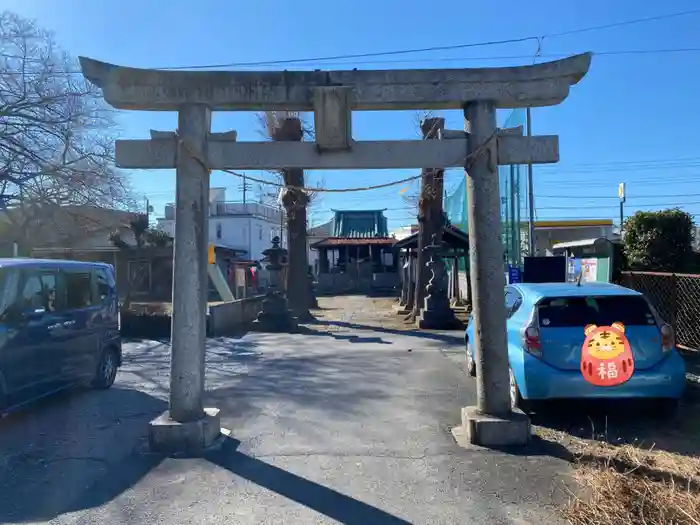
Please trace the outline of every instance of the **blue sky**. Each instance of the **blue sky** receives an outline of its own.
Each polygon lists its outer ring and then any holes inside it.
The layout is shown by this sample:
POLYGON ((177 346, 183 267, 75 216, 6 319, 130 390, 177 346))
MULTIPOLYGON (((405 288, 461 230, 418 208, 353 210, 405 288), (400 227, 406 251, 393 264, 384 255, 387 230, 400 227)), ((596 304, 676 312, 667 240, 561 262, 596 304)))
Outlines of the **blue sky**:
MULTIPOLYGON (((353 2, 289 1, 234 2, 219 0, 121 1, 55 0, 0 0, 0 7, 37 20, 45 28, 55 32, 58 43, 69 53, 136 67, 158 67, 290 59, 411 49, 542 35, 699 8, 696 1, 653 2, 593 0, 584 3, 549 0, 486 2, 443 1, 438 4, 413 0, 357 0, 353 2)), ((533 134, 560 134, 560 164, 534 167, 537 219, 618 218, 617 185, 627 182, 627 213, 678 206, 700 217, 700 143, 697 86, 700 79, 700 51, 595 56, 589 73, 561 106, 533 110, 533 134)), ((585 51, 608 52, 689 48, 700 49, 700 14, 640 24, 543 39, 542 60, 585 51)), ((531 64, 537 45, 533 42, 365 59, 312 62, 296 69, 479 67, 531 64)), ((313 223, 329 218, 331 208, 386 208, 391 228, 412 222, 414 214, 399 195, 400 186, 371 192, 325 196, 312 212, 313 223)), ((384 139, 417 138, 414 112, 365 112, 354 115, 355 139, 384 139)), ((130 174, 136 191, 149 198, 159 216, 165 203, 174 200, 174 173, 170 171, 137 171, 130 174)), ((338 172, 307 173, 307 181, 329 187, 359 187, 405 177, 415 172, 380 171, 338 172)), ((146 138, 150 129, 175 129, 175 113, 124 112, 120 117, 123 137, 146 138)), ((260 140, 254 113, 215 114, 214 130, 237 129, 241 140, 260 140)), ((211 186, 226 186, 228 200, 240 200, 240 180, 223 173, 214 173, 211 186)), ((449 127, 462 129, 461 111, 443 113, 449 127)), ((464 173, 448 172, 446 186, 455 187, 464 173)))

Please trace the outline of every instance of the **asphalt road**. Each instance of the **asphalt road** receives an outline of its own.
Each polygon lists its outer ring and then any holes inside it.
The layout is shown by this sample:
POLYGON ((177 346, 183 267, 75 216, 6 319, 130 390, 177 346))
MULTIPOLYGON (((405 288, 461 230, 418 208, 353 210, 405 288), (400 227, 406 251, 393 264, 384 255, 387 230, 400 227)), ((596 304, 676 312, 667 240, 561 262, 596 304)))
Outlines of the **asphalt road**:
POLYGON ((231 431, 222 447, 198 459, 166 459, 146 453, 145 440, 147 422, 166 408, 169 366, 168 343, 145 341, 125 344, 125 364, 114 387, 106 392, 79 390, 43 403, 0 421, 0 523, 123 524, 163 523, 290 524, 342 523, 355 525, 416 524, 490 524, 557 523, 553 505, 564 500, 568 466, 537 444, 517 453, 459 448, 448 430, 459 423, 459 407, 474 402, 474 383, 460 368, 459 347, 452 337, 419 334, 403 335, 364 326, 358 320, 367 306, 362 298, 350 298, 347 304, 350 322, 316 326, 305 335, 248 334, 241 339, 209 339, 207 363, 207 405, 221 408, 223 426, 231 431))

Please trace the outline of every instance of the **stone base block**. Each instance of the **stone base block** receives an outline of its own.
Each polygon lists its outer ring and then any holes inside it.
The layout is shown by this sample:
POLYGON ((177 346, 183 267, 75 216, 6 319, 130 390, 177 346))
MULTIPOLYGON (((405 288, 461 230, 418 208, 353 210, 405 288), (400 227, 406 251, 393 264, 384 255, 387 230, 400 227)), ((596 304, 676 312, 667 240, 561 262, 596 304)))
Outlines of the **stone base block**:
POLYGON ((454 313, 451 309, 438 311, 422 309, 420 316, 416 321, 417 326, 422 329, 447 330, 460 329, 462 325, 459 320, 455 317, 454 313))
POLYGON ((515 409, 507 416, 495 416, 483 414, 474 406, 462 407, 462 426, 452 429, 452 433, 458 444, 463 446, 474 445, 486 447, 520 446, 528 444, 531 436, 531 426, 529 417, 520 410, 515 409))
POLYGON ((149 445, 152 452, 161 453, 170 455, 177 454, 195 455, 202 452, 213 445, 220 436, 221 432, 219 409, 215 408, 204 408, 204 415, 201 419, 184 423, 172 420, 168 410, 149 423, 149 445))
POLYGON ((260 315, 250 326, 250 330, 256 332, 279 333, 292 333, 298 331, 298 320, 290 315, 260 315))

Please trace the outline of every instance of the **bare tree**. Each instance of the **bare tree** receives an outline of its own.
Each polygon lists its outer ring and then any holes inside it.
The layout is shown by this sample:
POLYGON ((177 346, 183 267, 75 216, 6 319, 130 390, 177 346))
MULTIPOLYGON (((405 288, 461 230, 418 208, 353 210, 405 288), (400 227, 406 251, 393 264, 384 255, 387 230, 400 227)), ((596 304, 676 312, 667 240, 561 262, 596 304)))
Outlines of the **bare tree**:
MULTIPOLYGON (((300 111, 265 111, 257 114, 258 126, 258 131, 265 139, 272 139, 274 130, 278 129, 283 120, 290 118, 297 118, 301 121, 303 137, 304 140, 315 140, 315 132, 313 126, 300 111)), ((322 197, 321 193, 307 189, 306 193, 308 200, 307 207, 309 208, 318 206, 321 203, 322 197)), ((277 170, 270 172, 275 175, 276 181, 280 184, 289 184, 284 179, 284 170, 277 170)), ((316 178, 314 182, 305 184, 307 188, 316 187, 322 187, 322 178, 316 178)))
MULTIPOLYGON (((17 228, 16 235, 27 240, 30 231, 49 226, 61 215, 78 213, 81 206, 125 209, 133 204, 128 186, 121 173, 114 168, 113 159, 114 129, 112 113, 104 104, 95 87, 76 74, 77 65, 69 56, 58 49, 51 33, 42 30, 35 23, 4 11, 0 16, 0 211, 4 212, 4 218, 17 228)), ((73 232, 79 236, 86 232, 73 232)))
MULTIPOLYGON (((308 278, 308 251, 307 234, 308 226, 307 213, 312 203, 318 203, 318 192, 308 190, 304 180, 304 172, 300 169, 283 169, 273 173, 284 187, 281 199, 286 213, 287 233, 289 256, 287 276, 287 292, 290 308, 301 322, 312 318, 309 309, 315 303, 308 278)), ((258 115, 261 135, 274 140, 290 140, 295 141, 316 138, 313 129, 299 112, 279 111, 268 111, 258 115), (301 126, 292 123, 291 119, 298 119, 301 126)))

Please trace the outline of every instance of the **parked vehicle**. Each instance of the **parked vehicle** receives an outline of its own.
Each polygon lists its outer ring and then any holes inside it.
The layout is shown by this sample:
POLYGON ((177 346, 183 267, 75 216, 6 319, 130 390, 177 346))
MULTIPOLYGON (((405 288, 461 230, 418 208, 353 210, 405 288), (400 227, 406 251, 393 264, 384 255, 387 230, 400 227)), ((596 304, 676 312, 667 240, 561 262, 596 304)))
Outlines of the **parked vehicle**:
POLYGON ((78 384, 87 383, 98 389, 108 389, 114 382, 122 357, 119 329, 119 308, 113 267, 107 264, 75 261, 24 259, 0 259, 0 411, 5 412, 37 399, 78 384))
MULTIPOLYGON (((521 283, 505 287, 505 314, 507 318, 507 334, 511 403, 526 408, 529 401, 567 398, 655 398, 672 409, 682 395, 685 384, 685 364, 676 347, 672 328, 663 322, 653 307, 639 292, 609 283, 521 283)), ((469 375, 476 375, 473 319, 469 320, 465 333, 467 368, 469 375)))

